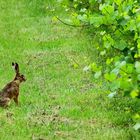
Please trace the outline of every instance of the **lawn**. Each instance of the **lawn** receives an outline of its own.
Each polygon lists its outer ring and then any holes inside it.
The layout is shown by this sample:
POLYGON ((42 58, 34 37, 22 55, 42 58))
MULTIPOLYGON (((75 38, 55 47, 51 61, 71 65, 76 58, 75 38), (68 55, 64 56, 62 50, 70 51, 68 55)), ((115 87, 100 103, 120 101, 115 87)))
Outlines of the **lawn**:
MULTIPOLYGON (((131 140, 132 138, 131 130, 132 124, 131 116, 129 112, 134 103, 129 100, 129 98, 120 99, 120 97, 110 100, 107 96, 107 85, 105 82, 102 86, 102 80, 95 80, 91 72, 84 72, 83 68, 93 62, 97 57, 97 53, 94 49, 94 44, 85 33, 78 28, 75 28, 64 25, 55 19, 53 14, 55 3, 43 0, 31 0, 33 1, 25 0, 10 0, 12 1, 4 0, 0 0, 0 56, 1 60, 0 67, 0 80, 1 78, 0 86, 1 88, 8 82, 12 80, 15 74, 11 66, 12 61, 14 62, 18 62, 20 67, 20 72, 26 76, 27 81, 21 85, 19 101, 21 103, 17 107, 12 100, 10 107, 6 109, 0 108, 0 140, 31 140, 29 139, 37 140, 63 140, 61 139, 72 140, 131 140)), ((64 18, 66 17, 63 12, 59 9, 56 13, 64 18)))

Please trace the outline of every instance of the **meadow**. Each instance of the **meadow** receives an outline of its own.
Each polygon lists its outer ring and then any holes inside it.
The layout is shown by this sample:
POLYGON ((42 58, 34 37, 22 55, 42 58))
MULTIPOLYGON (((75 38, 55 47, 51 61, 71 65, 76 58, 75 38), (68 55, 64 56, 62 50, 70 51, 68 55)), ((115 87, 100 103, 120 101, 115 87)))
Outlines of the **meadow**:
POLYGON ((20 67, 20 72, 26 76, 27 81, 20 86, 19 106, 16 106, 13 101, 7 109, 0 108, 0 140, 31 140, 60 140, 64 139, 69 140, 128 140, 133 138, 133 132, 132 128, 133 124, 131 117, 131 111, 138 100, 131 100, 127 97, 125 98, 117 97, 113 99, 108 99, 108 84, 100 79, 101 80, 95 80, 91 72, 84 72, 83 68, 97 59, 97 53, 94 49, 94 44, 86 33, 80 29, 67 26, 54 19, 54 13, 66 19, 66 15, 59 8, 58 11, 54 11, 54 6, 56 6, 54 2, 37 0, 28 1, 30 0, 10 0, 0 0, 0 57, 1 61, 0 66, 0 85, 1 89, 7 83, 13 79, 15 74, 14 70, 10 67, 12 62, 18 62, 20 67))

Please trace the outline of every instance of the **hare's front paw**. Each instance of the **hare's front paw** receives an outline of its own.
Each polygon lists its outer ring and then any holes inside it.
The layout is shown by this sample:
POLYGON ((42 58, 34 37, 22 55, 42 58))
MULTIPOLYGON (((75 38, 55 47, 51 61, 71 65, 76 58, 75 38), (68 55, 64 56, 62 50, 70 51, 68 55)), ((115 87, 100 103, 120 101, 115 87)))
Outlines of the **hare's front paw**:
POLYGON ((10 104, 10 98, 1 98, 0 101, 0 106, 5 108, 9 106, 10 104))

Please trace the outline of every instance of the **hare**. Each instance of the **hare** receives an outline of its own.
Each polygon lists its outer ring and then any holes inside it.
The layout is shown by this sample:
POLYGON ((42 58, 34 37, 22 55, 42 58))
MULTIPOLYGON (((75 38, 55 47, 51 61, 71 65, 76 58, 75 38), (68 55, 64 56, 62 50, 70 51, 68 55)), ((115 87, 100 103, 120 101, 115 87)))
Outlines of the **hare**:
POLYGON ((9 82, 0 92, 0 106, 2 107, 6 107, 10 104, 10 100, 12 100, 12 98, 17 105, 18 105, 18 104, 19 88, 20 84, 25 81, 26 81, 25 76, 19 73, 19 65, 17 63, 13 63, 12 61, 12 66, 14 67, 16 74, 14 79, 12 80, 14 81, 9 82))

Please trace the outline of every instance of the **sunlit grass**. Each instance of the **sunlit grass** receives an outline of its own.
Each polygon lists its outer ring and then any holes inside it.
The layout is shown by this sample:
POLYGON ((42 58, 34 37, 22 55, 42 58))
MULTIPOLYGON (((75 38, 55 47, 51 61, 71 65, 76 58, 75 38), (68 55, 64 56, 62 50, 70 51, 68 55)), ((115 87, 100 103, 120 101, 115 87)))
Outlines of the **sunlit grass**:
MULTIPOLYGON (((1 78, 0 86, 3 87, 8 82, 12 80, 14 76, 14 72, 11 67, 11 62, 15 61, 19 63, 21 73, 25 74, 27 81, 21 85, 20 97, 19 98, 20 104, 17 108, 13 101, 8 109, 0 109, 0 139, 7 140, 11 139, 15 140, 30 139, 70 139, 105 140, 127 140, 130 138, 129 129, 127 123, 131 122, 129 114, 125 113, 124 107, 116 105, 117 101, 113 102, 108 99, 106 95, 106 83, 103 88, 100 81, 95 80, 90 72, 84 73, 83 68, 92 62, 91 57, 96 59, 97 55, 96 52, 91 53, 91 48, 93 44, 89 40, 86 35, 81 33, 79 29, 64 26, 57 21, 53 22, 51 12, 45 10, 44 6, 51 6, 51 2, 32 1, 24 0, 20 1, 14 0, 8 1, 0 0, 1 7, 0 18, 0 56, 1 60, 0 67, 0 80, 1 78)), ((128 106, 128 99, 123 99, 122 104, 120 105, 128 106)))

